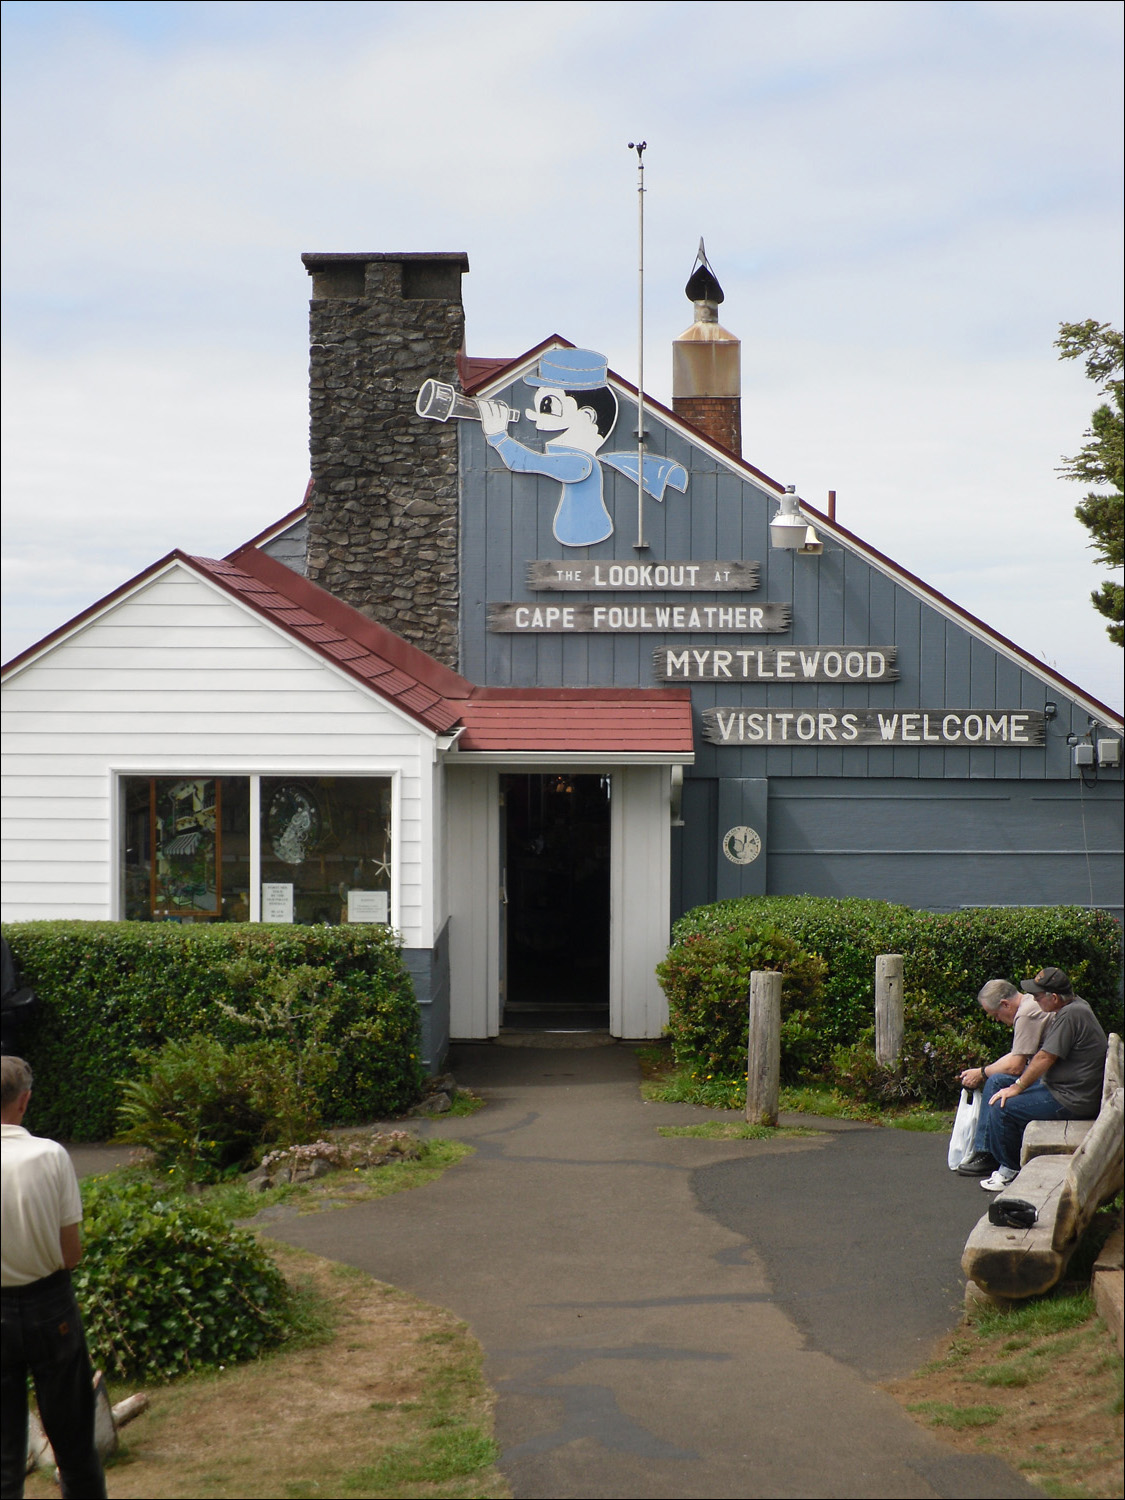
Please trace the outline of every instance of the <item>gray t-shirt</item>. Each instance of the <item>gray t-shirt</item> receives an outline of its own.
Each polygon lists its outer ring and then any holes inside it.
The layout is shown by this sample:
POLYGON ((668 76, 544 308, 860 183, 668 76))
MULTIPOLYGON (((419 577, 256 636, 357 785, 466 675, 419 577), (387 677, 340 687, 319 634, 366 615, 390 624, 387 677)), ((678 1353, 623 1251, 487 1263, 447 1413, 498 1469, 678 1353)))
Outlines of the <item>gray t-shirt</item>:
POLYGON ((1049 1020, 1040 1045, 1042 1049, 1058 1058, 1045 1075, 1043 1081, 1051 1093, 1072 1118, 1095 1118, 1100 1110, 1107 1046, 1107 1037, 1086 1001, 1076 996, 1049 1020))

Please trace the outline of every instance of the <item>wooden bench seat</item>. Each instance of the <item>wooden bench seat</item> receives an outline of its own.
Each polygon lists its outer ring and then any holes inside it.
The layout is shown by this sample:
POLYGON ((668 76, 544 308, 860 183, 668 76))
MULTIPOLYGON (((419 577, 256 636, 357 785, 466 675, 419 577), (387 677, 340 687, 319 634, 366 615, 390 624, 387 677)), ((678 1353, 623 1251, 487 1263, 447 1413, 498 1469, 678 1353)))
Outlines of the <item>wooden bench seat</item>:
MULTIPOLYGON (((1028 1229, 992 1225, 986 1212, 969 1236, 961 1261, 967 1279, 993 1298, 1023 1298, 1044 1293, 1057 1283, 1098 1207, 1115 1196, 1125 1184, 1125 1091, 1122 1087, 1122 1038, 1115 1034, 1109 1038, 1102 1106, 1096 1121, 1050 1123, 1073 1126, 1077 1144, 1069 1155, 1061 1147, 1021 1158, 1021 1171, 995 1201, 1012 1198, 1035 1204, 1039 1220, 1028 1229)), ((1054 1137, 1066 1139, 1065 1130, 1054 1137)))
POLYGON ((1049 1155, 1069 1156, 1073 1154, 1095 1122, 1091 1120, 1031 1121, 1026 1128, 1021 1147, 1021 1170, 1032 1158, 1049 1155))

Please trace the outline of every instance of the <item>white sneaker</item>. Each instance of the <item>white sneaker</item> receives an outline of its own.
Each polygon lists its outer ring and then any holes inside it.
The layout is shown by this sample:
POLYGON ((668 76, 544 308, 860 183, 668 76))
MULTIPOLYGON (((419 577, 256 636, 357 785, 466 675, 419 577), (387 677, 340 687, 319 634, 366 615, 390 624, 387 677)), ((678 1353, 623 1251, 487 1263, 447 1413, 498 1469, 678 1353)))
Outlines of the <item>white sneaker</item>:
POLYGON ((986 1191, 995 1192, 1001 1191, 1013 1181, 1018 1174, 1018 1170, 1006 1167, 1001 1165, 991 1176, 982 1180, 979 1185, 986 1191))

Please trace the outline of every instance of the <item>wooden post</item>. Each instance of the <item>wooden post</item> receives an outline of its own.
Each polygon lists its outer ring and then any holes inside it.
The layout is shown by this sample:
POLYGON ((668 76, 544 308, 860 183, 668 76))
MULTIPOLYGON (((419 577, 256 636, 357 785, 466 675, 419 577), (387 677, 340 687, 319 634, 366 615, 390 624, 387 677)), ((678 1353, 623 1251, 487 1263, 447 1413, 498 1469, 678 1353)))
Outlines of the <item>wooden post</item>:
POLYGON ((782 977, 780 973, 772 971, 752 971, 750 978, 749 1001, 749 1027, 746 1118, 750 1124, 776 1126, 778 1119, 780 1058, 780 1021, 782 977))
POLYGON ((876 961, 875 996, 875 1019, 876 1057, 879 1064, 894 1068, 901 1062, 904 1028, 903 960, 902 955, 878 955, 876 961))

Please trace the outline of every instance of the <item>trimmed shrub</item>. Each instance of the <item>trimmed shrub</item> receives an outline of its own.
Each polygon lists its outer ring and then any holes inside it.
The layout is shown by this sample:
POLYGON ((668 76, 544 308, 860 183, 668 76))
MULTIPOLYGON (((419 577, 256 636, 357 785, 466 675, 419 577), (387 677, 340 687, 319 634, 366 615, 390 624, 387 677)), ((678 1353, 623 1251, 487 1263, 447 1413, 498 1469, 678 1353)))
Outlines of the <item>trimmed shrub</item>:
MULTIPOLYGON (((974 997, 988 978, 1006 977, 1017 983, 1048 963, 1065 969, 1107 1029, 1120 1030, 1121 931, 1110 913, 1082 908, 979 908, 953 913, 929 913, 879 901, 801 897, 759 897, 724 901, 692 910, 676 923, 670 954, 657 971, 669 999, 671 1036, 678 1061, 694 1065, 702 1050, 693 1036, 681 1049, 677 1012, 682 1002, 678 988, 664 983, 663 971, 694 942, 736 936, 750 944, 778 931, 826 965, 821 1002, 801 1026, 800 1048, 783 1054, 783 1071, 834 1082, 857 1097, 880 1101, 918 1099, 941 1105, 956 1099, 958 1070, 1005 1052, 1011 1032, 980 1009, 974 997), (879 953, 901 953, 904 959, 905 1033, 902 1066, 893 1072, 880 1068, 874 1058, 874 968, 879 953)), ((716 1028, 729 1076, 742 1077, 746 1065, 729 1046, 730 1026, 716 1028)), ((690 1010, 695 1016, 703 1002, 692 996, 690 1010)))
POLYGON ((121 1081, 146 1077, 149 1069, 137 1053, 150 1053, 168 1041, 204 1035, 227 1047, 254 1042, 283 1043, 303 1064, 323 1122, 345 1124, 403 1111, 419 1098, 422 1078, 419 1011, 396 937, 385 928, 56 921, 10 924, 4 930, 25 982, 35 989, 40 1001, 19 1042, 36 1074, 33 1126, 38 1132, 72 1140, 104 1139, 114 1132, 121 1081), (316 1062, 321 1052, 329 1055, 328 1068, 316 1062))
POLYGON ((93 1359, 111 1379, 168 1380, 193 1369, 251 1359, 284 1340, 289 1324, 290 1293, 280 1272, 252 1233, 233 1229, 222 1214, 197 1199, 184 1198, 140 1177, 110 1176, 85 1184, 84 1255, 73 1276, 93 1359))
POLYGON ((669 1000, 669 1030, 678 1062, 690 1064, 702 1077, 745 1075, 748 1038, 747 993, 752 970, 770 970, 782 973, 782 1068, 787 1078, 799 1076, 815 1056, 826 966, 823 960, 804 951, 791 937, 768 925, 689 933, 673 946, 655 972, 669 1000))

